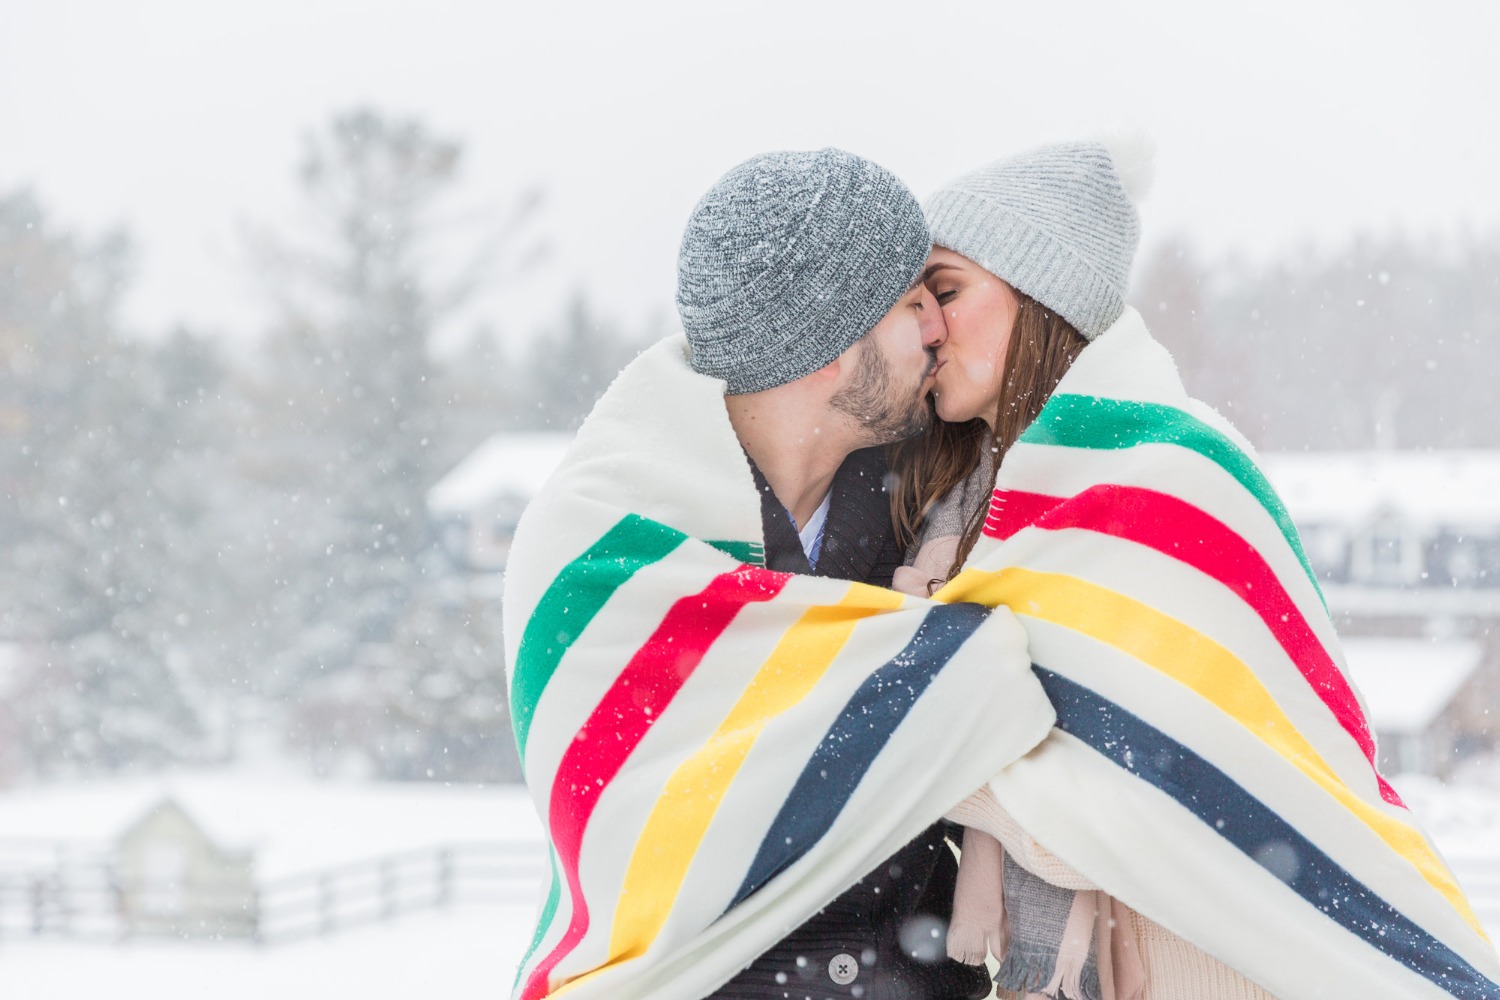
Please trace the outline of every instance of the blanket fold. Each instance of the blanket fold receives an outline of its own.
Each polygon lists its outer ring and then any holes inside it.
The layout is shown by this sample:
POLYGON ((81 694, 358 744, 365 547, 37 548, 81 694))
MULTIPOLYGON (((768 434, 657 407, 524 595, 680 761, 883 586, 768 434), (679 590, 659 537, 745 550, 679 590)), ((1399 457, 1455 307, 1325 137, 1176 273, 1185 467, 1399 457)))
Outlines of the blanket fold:
POLYGON ((722 402, 723 383, 690 371, 682 338, 669 338, 646 352, 618 377, 583 426, 562 465, 526 510, 509 557, 504 611, 512 713, 526 778, 551 843, 552 875, 514 991, 523 1000, 554 996, 697 1000, 727 980, 997 772, 1043 740, 1056 719, 1026 654, 1026 638, 1012 614, 968 603, 942 603, 849 582, 771 572, 763 567, 759 496, 722 402))
POLYGON ((1058 727, 1040 747, 994 777, 989 790, 1027 833, 1099 888, 1228 964, 1278 997, 1500 998, 1495 953, 1442 859, 1379 771, 1367 714, 1347 676, 1332 622, 1288 514, 1257 466, 1252 449, 1217 413, 1186 396, 1169 355, 1152 340, 1138 314, 1130 311, 1082 352, 1039 416, 1004 457, 981 539, 962 572, 935 597, 1010 608, 1027 630, 1034 665, 1058 714, 1058 727))

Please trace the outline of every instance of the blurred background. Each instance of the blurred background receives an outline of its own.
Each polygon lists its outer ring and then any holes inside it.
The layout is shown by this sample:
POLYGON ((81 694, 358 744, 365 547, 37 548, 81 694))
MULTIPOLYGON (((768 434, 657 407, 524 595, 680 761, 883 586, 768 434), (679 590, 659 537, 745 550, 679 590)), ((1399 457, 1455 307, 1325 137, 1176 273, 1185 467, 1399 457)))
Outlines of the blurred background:
POLYGON ((136 976, 170 996, 315 984, 377 997, 426 986, 456 997, 503 994, 527 938, 542 853, 508 726, 500 633, 500 578, 514 520, 600 391, 639 348, 673 331, 676 240, 695 201, 717 176, 765 149, 843 146, 889 166, 922 195, 957 174, 1036 143, 1128 127, 1152 134, 1159 152, 1130 299, 1176 356, 1189 389, 1225 412, 1260 450, 1308 545, 1381 739, 1383 762, 1471 887, 1491 928, 1500 921, 1500 419, 1500 130, 1495 127, 1500 7, 1478 1, 1209 4, 1074 2, 553 4, 267 0, 252 7, 168 0, 0 0, 0 987, 69 998, 136 976))

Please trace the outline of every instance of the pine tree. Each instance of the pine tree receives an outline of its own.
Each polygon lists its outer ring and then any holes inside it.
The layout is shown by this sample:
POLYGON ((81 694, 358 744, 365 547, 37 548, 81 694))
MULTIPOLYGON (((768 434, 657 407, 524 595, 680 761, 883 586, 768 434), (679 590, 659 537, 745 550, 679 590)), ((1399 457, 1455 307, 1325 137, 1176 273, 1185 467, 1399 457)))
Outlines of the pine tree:
POLYGON ((214 451, 201 430, 213 424, 201 418, 221 373, 216 354, 184 334, 156 347, 123 335, 116 310, 130 267, 130 244, 117 233, 89 243, 58 229, 29 194, 0 198, 0 490, 0 535, 7 543, 0 569, 0 640, 9 644, 13 663, 6 696, 20 725, 17 737, 31 770, 117 768, 140 762, 202 757, 215 752, 203 723, 217 664, 198 641, 224 609, 225 578, 213 561, 217 538, 205 529, 216 509, 203 464, 214 451))
POLYGON ((1500 424, 1474 418, 1473 401, 1490 398, 1494 373, 1500 363, 1500 237, 1419 244, 1400 238, 1355 240, 1333 251, 1308 250, 1257 266, 1240 262, 1210 266, 1171 242, 1147 258, 1131 298, 1173 354, 1191 391, 1225 411, 1259 447, 1275 450, 1355 448, 1500 448, 1500 424))
POLYGON ((440 613, 453 586, 427 517, 425 493, 473 440, 456 445, 446 406, 454 397, 453 385, 433 359, 432 343, 471 279, 464 273, 445 283, 433 261, 444 236, 441 209, 457 178, 461 147, 414 121, 397 121, 364 111, 337 117, 325 133, 309 138, 300 177, 316 225, 310 241, 294 248, 285 239, 266 242, 283 318, 271 339, 256 393, 267 428, 253 462, 270 517, 266 526, 274 570, 266 585, 266 692, 292 702, 291 737, 327 767, 351 759, 390 777, 511 775, 503 761, 476 760, 457 770, 443 763, 444 751, 487 731, 508 742, 501 649, 490 623, 465 614, 440 613))
POLYGON ((627 339, 616 326, 601 320, 582 291, 574 291, 557 326, 545 332, 530 345, 517 368, 522 377, 516 388, 515 424, 523 429, 575 430, 619 371, 647 344, 643 339, 627 339))

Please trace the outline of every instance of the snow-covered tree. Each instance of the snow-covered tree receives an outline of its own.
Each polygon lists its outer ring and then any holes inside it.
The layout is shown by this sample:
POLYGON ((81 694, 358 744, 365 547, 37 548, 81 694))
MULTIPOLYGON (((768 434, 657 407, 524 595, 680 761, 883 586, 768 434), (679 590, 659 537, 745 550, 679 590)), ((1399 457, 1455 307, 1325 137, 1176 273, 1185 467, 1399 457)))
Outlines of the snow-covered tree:
POLYGON ((364 111, 337 117, 325 132, 309 138, 300 174, 312 228, 304 237, 262 240, 282 319, 271 336, 255 390, 264 429, 248 463, 267 512, 266 649, 264 691, 294 703, 292 736, 321 760, 358 758, 389 776, 493 776, 501 765, 478 762, 468 769, 448 769, 441 759, 476 731, 490 731, 509 739, 501 682, 503 667, 496 627, 481 614, 424 614, 420 609, 443 606, 440 592, 453 584, 435 546, 425 504, 426 491, 477 438, 462 441, 448 421, 455 390, 433 353, 433 343, 471 282, 466 266, 443 270, 444 207, 457 178, 461 147, 421 125, 364 111))
POLYGON ((1263 264, 1204 262, 1181 244, 1167 242, 1145 257, 1131 298, 1177 359, 1189 388, 1225 411, 1261 448, 1276 449, 1500 447, 1500 423, 1474 418, 1473 405, 1493 395, 1493 373, 1500 368, 1500 237, 1420 243, 1401 238, 1355 240, 1335 250, 1304 250, 1263 264))
POLYGON ((655 337, 627 338, 616 325, 608 322, 594 310, 581 290, 570 296, 564 312, 553 327, 532 340, 516 368, 519 377, 513 389, 513 423, 518 427, 529 429, 575 430, 619 370, 655 337))
POLYGON ((231 609, 214 520, 224 509, 214 491, 216 388, 223 374, 211 346, 182 333, 160 344, 129 338, 120 330, 116 306, 129 274, 130 246, 119 234, 88 242, 57 228, 31 196, 23 193, 0 198, 0 491, 0 535, 6 542, 0 565, 0 639, 11 649, 7 696, 23 732, 19 735, 32 768, 45 770, 117 767, 143 761, 202 757, 217 752, 203 722, 216 703, 215 687, 222 668, 213 629, 231 609))

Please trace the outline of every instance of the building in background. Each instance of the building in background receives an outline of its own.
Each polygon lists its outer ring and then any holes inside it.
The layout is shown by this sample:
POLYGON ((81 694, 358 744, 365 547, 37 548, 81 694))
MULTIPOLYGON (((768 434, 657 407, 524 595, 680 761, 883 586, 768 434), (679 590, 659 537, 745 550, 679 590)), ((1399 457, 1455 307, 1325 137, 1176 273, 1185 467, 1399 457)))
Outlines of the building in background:
POLYGON ((256 936, 259 916, 253 852, 247 847, 232 845, 228 830, 214 837, 172 797, 162 799, 116 837, 112 852, 112 871, 126 933, 188 937, 247 938, 256 936))
POLYGON ((1365 697, 1381 744, 1382 767, 1390 773, 1416 772, 1448 778, 1500 750, 1500 451, 1368 451, 1265 454, 1262 462, 1295 523, 1344 641, 1351 674, 1365 697))
POLYGON ((559 464, 574 436, 567 432, 501 432, 490 437, 435 484, 427 494, 428 509, 444 549, 457 567, 478 574, 494 574, 504 569, 515 529, 524 508, 559 464))
POLYGON ((1484 647, 1472 640, 1410 639, 1371 636, 1346 638, 1343 642, 1349 673, 1365 702, 1378 747, 1380 769, 1387 774, 1446 774, 1467 754, 1484 749, 1467 730, 1467 706, 1476 700, 1484 647))
POLYGON ((533 900, 546 863, 536 814, 528 793, 518 786, 452 786, 433 783, 322 782, 221 769, 167 776, 64 782, 0 792, 0 952, 19 939, 57 938, 105 945, 130 940, 286 942, 330 934, 439 907, 533 900))
POLYGON ((236 809, 185 809, 176 793, 140 787, 119 786, 97 792, 82 809, 51 795, 58 807, 32 809, 11 799, 9 813, 0 824, 0 937, 58 934, 84 940, 113 940, 141 936, 177 938, 253 938, 258 934, 259 915, 255 855, 239 829, 236 809), (215 817, 211 827, 202 822, 204 814, 215 817))

